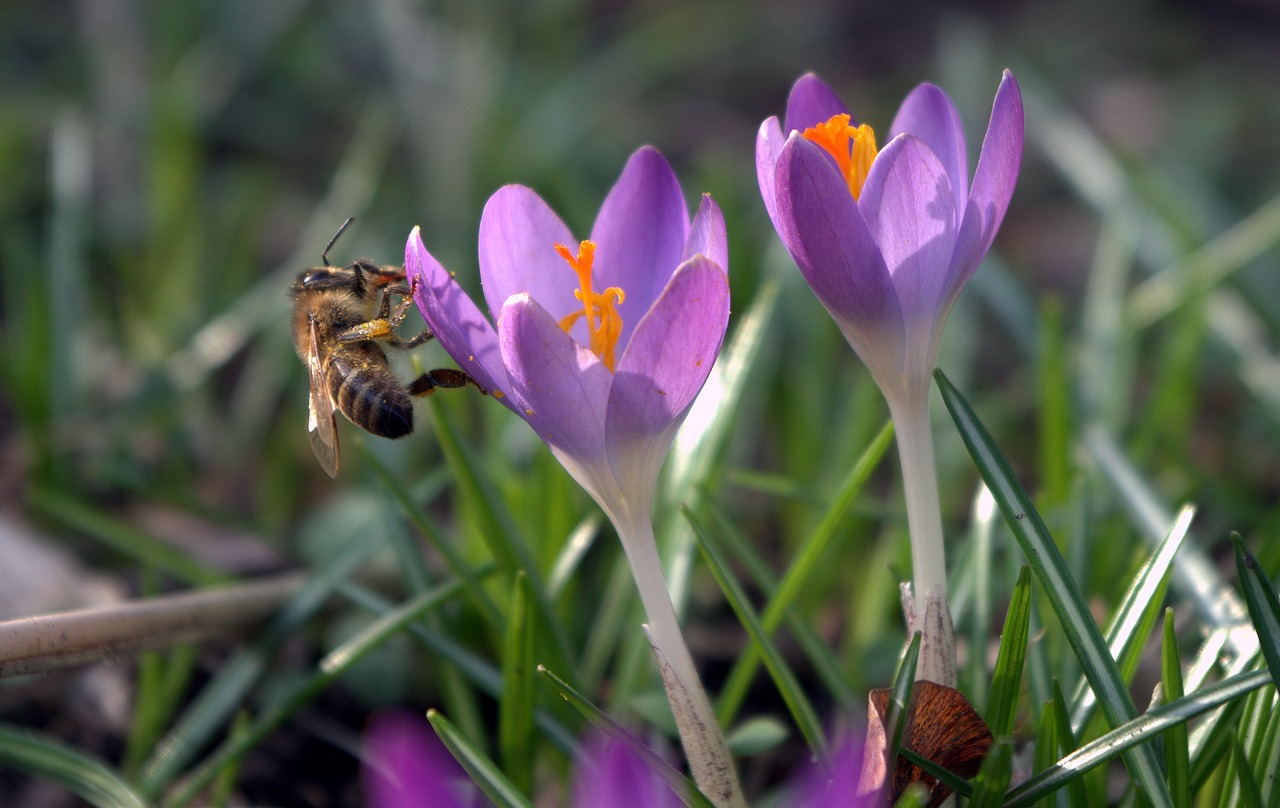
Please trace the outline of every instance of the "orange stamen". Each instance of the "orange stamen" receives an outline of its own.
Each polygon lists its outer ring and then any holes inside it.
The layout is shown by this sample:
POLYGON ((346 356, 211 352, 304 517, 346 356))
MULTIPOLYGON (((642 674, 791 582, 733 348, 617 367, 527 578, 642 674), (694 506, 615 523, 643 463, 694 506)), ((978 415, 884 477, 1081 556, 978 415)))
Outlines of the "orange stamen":
POLYGON ((561 319, 559 325, 567 333, 579 318, 585 317, 589 338, 589 349, 598 356, 611 373, 615 368, 615 349, 622 332, 622 320, 615 306, 624 302, 625 294, 621 288, 609 287, 602 293, 594 293, 592 286, 592 268, 596 244, 589 240, 585 240, 580 243, 576 256, 567 246, 560 244, 554 245, 556 251, 578 275, 579 288, 575 292, 575 297, 583 303, 583 310, 575 312, 561 319))
POLYGON ((856 127, 850 125, 851 117, 847 114, 837 114, 824 122, 805 130, 802 135, 822 148, 832 155, 845 179, 850 192, 854 199, 859 198, 868 173, 878 151, 874 132, 870 126, 863 124, 856 127))

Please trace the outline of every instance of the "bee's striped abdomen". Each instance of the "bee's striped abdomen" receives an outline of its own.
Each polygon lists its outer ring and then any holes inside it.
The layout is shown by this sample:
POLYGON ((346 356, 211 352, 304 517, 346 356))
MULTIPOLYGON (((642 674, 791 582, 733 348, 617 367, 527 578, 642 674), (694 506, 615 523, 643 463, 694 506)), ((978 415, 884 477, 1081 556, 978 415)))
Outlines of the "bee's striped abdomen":
POLYGON ((391 371, 385 355, 379 346, 372 343, 357 343, 344 346, 334 353, 331 359, 328 379, 332 395, 340 410, 351 422, 375 435, 391 438, 397 438, 413 431, 413 414, 412 403, 403 386, 391 371))

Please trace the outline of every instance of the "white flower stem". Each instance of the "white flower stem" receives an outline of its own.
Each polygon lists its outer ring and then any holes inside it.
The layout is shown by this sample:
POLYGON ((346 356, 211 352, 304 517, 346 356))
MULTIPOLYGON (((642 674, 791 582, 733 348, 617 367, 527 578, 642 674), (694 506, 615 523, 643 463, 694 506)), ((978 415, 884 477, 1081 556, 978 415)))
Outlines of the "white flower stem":
POLYGON ((650 644, 658 663, 681 740, 695 783, 717 808, 747 808, 728 745, 684 640, 668 590, 649 516, 614 520, 631 567, 648 620, 646 629, 650 644))
POLYGON ((894 421, 903 479, 911 546, 913 580, 910 593, 904 588, 904 602, 909 632, 922 631, 923 637, 916 678, 954 687, 956 683, 956 666, 954 632, 947 602, 945 551, 928 406, 928 384, 923 388, 889 400, 891 415, 894 421))

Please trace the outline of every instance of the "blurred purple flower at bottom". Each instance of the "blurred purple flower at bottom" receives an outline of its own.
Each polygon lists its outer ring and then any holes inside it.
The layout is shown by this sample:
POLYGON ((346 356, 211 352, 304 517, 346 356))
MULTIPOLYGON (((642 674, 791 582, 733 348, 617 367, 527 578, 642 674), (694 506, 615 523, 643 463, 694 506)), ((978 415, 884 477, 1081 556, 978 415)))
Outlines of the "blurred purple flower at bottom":
POLYGON ((797 782, 778 803, 779 808, 878 808, 886 803, 877 783, 873 787, 864 783, 864 737, 852 731, 847 731, 836 748, 828 768, 813 763, 808 770, 792 778, 797 782))
POLYGON ((647 764, 644 759, 626 744, 601 735, 597 735, 587 742, 579 759, 573 793, 572 808, 592 808, 607 806, 619 808, 680 808, 684 804, 668 783, 647 764))
POLYGON ((440 741, 425 716, 406 710, 389 710, 378 713, 371 720, 364 736, 362 780, 364 804, 370 808, 483 808, 488 804, 475 785, 440 741))

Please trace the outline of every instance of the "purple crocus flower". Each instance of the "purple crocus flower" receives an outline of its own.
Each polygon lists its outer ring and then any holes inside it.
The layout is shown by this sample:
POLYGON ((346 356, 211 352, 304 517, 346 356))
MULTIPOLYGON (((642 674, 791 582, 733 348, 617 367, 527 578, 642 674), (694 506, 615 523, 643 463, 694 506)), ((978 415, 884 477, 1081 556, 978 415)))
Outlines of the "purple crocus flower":
POLYGON ((792 89, 783 126, 775 116, 763 122, 757 137, 756 166, 764 203, 779 235, 813 291, 828 310, 885 395, 896 428, 912 542, 913 584, 903 591, 909 630, 924 632, 918 677, 949 685, 955 684, 954 643, 947 600, 941 523, 928 414, 928 396, 940 338, 951 306, 989 249, 1009 205, 1020 164, 1023 142, 1023 106, 1017 82, 1007 70, 998 89, 972 184, 961 120, 949 96, 932 84, 921 84, 906 97, 889 131, 889 142, 878 152, 873 129, 855 121, 831 89, 811 73, 800 78, 792 89))
POLYGON ((648 630, 695 780, 719 806, 743 805, 728 749, 683 640, 667 590, 653 534, 652 509, 658 473, 677 430, 715 362, 727 328, 729 305, 726 226, 717 205, 705 194, 691 222, 680 185, 666 160, 652 147, 643 147, 633 154, 600 210, 589 240, 576 242, 566 226, 533 190, 516 184, 499 189, 487 202, 480 224, 479 269, 492 324, 424 245, 416 228, 407 242, 405 267, 417 304, 436 339, 465 372, 532 427, 566 469, 606 511, 621 539, 649 620, 648 630))
POLYGON ((1011 72, 1004 72, 971 186, 968 179, 968 156, 960 117, 951 99, 937 86, 922 83, 907 96, 889 130, 889 141, 877 154, 869 126, 855 126, 851 117, 833 125, 833 118, 850 114, 829 87, 811 73, 799 78, 790 94, 784 126, 774 116, 763 123, 757 136, 756 165, 763 200, 778 233, 807 281, 888 396, 904 386, 928 385, 946 315, 989 249, 1010 202, 1019 167, 1023 143, 1023 112, 1020 91, 1011 72))
POLYGON ((678 180, 661 154, 649 146, 635 152, 602 206, 588 242, 577 243, 566 226, 532 189, 516 185, 501 188, 487 202, 480 225, 479 264, 485 299, 497 325, 496 329, 444 268, 426 249, 416 228, 406 248, 406 272, 415 285, 415 299, 436 339, 462 368, 532 427, 566 468, 615 521, 648 518, 656 479, 676 430, 707 377, 721 347, 728 319, 727 241, 722 213, 707 195, 691 223, 678 180))
POLYGON ((429 805, 439 808, 481 808, 488 804, 477 787, 440 741, 423 715, 406 710, 390 709, 378 713, 371 720, 364 737, 362 779, 364 802, 370 808, 418 808, 429 805))
POLYGON ((680 808, 684 804, 669 784, 628 744, 600 733, 593 733, 584 743, 579 754, 574 777, 573 798, 571 804, 574 808, 594 808, 598 806, 635 806, 639 808, 680 808))

